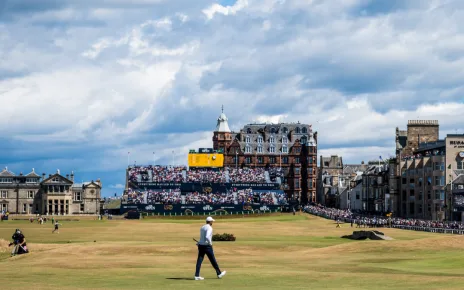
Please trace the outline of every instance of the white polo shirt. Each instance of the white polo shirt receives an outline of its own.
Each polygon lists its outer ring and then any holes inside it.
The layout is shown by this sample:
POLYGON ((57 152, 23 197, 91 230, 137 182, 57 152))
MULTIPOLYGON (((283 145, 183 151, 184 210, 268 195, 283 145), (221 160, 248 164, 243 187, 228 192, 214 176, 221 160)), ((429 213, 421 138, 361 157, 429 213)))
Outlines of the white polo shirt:
POLYGON ((212 245, 213 228, 208 224, 206 224, 200 228, 200 238, 199 245, 212 245))

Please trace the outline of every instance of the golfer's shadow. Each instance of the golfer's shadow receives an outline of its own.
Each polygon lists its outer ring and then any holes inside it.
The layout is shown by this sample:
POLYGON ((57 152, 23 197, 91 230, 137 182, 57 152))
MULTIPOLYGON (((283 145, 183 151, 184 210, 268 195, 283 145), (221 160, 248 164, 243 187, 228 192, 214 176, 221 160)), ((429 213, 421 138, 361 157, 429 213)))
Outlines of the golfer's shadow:
POLYGON ((193 278, 165 278, 168 280, 196 280, 193 278))

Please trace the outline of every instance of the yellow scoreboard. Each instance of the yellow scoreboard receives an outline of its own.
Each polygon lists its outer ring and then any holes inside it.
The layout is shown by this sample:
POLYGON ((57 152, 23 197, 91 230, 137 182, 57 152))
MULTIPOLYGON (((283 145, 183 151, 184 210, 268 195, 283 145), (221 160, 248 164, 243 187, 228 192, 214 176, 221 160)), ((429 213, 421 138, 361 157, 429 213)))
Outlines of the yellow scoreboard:
POLYGON ((223 153, 215 152, 211 151, 207 152, 196 152, 192 150, 189 154, 188 157, 188 163, 189 167, 223 167, 224 161, 224 157, 223 153))

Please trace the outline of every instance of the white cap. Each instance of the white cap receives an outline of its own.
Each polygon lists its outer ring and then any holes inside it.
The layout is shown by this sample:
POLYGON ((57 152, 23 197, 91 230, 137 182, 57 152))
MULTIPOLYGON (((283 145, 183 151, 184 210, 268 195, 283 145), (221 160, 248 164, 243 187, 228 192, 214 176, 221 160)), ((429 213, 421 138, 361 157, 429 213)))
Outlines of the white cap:
POLYGON ((206 218, 206 222, 214 222, 215 220, 210 216, 206 218))

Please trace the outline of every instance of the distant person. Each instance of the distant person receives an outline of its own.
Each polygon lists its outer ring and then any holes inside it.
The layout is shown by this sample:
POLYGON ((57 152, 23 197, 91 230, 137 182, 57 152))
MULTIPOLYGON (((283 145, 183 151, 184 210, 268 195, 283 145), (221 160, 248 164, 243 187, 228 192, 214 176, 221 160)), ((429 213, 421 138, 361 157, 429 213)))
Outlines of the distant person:
POLYGON ((201 267, 205 254, 207 255, 213 267, 216 271, 217 277, 220 279, 226 275, 226 271, 221 272, 216 260, 213 250, 212 243, 213 230, 212 225, 215 220, 211 217, 207 217, 205 225, 201 227, 200 232, 200 240, 197 244, 198 248, 198 255, 196 267, 195 278, 196 281, 200 280, 204 280, 204 278, 200 276, 200 271, 201 267))
POLYGON ((59 235, 59 226, 62 225, 58 223, 58 220, 57 220, 54 225, 54 231, 53 229, 52 233, 57 232, 59 235))

